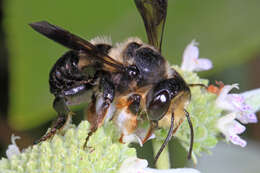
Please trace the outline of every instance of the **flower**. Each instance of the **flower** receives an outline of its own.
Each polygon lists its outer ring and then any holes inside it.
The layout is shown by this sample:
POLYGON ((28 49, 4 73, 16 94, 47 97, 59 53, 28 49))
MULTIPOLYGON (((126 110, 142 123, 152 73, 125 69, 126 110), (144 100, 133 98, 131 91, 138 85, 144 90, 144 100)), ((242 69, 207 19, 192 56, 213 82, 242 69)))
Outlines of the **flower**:
POLYGON ((19 155, 20 153, 20 151, 17 145, 16 144, 15 140, 17 139, 21 139, 20 138, 19 136, 14 136, 16 135, 12 134, 11 139, 12 144, 9 145, 7 150, 6 153, 8 159, 12 158, 14 155, 19 155))
POLYGON ((183 59, 181 67, 182 70, 191 71, 202 71, 211 69, 213 65, 212 66, 212 62, 208 59, 204 58, 199 58, 199 50, 197 46, 198 44, 195 40, 191 40, 193 41, 185 48, 183 55, 183 59))
POLYGON ((245 126, 241 125, 238 121, 235 120, 236 116, 236 114, 235 113, 231 113, 222 117, 218 120, 217 125, 218 129, 225 135, 227 141, 231 141, 234 144, 242 146, 240 147, 245 147, 247 143, 246 142, 246 141, 242 139, 237 135, 242 133, 246 130, 245 126))
POLYGON ((257 118, 252 108, 249 104, 247 104, 245 99, 243 95, 241 94, 227 94, 234 88, 239 89, 238 84, 234 84, 232 85, 226 85, 222 88, 216 101, 216 105, 224 110, 231 112, 235 112, 236 113, 236 117, 240 122, 244 124, 251 123, 257 123, 257 118))
POLYGON ((122 163, 122 164, 120 168, 119 173, 200 173, 198 170, 190 168, 185 168, 169 169, 163 170, 148 168, 148 164, 147 160, 141 159, 139 159, 135 157, 131 157, 127 159, 122 163))
POLYGON ((225 85, 220 88, 220 92, 218 92, 218 96, 216 100, 216 106, 229 113, 227 115, 223 116, 218 120, 217 125, 217 126, 221 133, 225 135, 227 141, 231 141, 234 144, 242 146, 240 147, 245 147, 247 143, 246 142, 246 141, 242 139, 237 135, 242 133, 247 129, 243 125, 238 122, 240 122, 244 124, 253 123, 257 123, 258 121, 255 113, 258 109, 252 109, 255 104, 259 106, 259 100, 255 102, 251 102, 251 105, 246 102, 251 99, 255 100, 254 95, 259 95, 260 90, 254 90, 254 92, 248 92, 240 94, 229 94, 230 91, 234 88, 239 89, 238 84, 235 84, 231 85, 225 85), (250 93, 250 97, 248 97, 248 93, 250 93), (240 121, 236 121, 236 120, 236 119, 240 121))

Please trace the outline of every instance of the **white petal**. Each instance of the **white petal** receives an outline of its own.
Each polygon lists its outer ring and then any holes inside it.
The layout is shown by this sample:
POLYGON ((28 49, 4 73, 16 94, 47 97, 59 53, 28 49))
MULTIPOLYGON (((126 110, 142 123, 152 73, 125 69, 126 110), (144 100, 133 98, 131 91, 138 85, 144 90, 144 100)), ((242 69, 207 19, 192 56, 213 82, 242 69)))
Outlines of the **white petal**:
POLYGON ((243 133, 246 129, 246 127, 241 124, 235 120, 233 121, 229 124, 229 132, 231 135, 234 134, 239 134, 243 133))
POLYGON ((222 89, 220 95, 226 95, 234 88, 239 89, 239 84, 235 83, 236 84, 229 85, 225 85, 222 89))
POLYGON ((235 120, 236 116, 236 114, 235 113, 231 113, 229 114, 228 114, 222 117, 218 120, 218 126, 223 127, 221 126, 229 123, 230 123, 235 120))
POLYGON ((12 158, 14 155, 19 155, 20 153, 20 151, 17 145, 16 144, 15 140, 17 139, 21 139, 20 138, 19 136, 16 136, 12 134, 11 139, 12 144, 9 145, 7 150, 6 153, 8 159, 12 158))
POLYGON ((257 123, 258 121, 257 117, 255 113, 248 113, 247 112, 243 113, 237 114, 237 117, 236 117, 240 122, 244 124, 253 123, 257 123))
POLYGON ((231 113, 229 114, 224 116, 219 119, 217 123, 217 127, 220 131, 222 133, 225 135, 227 140, 228 140, 228 136, 230 136, 229 129, 230 129, 229 124, 230 124, 235 120, 236 116, 236 114, 235 113, 231 113))
POLYGON ((249 123, 257 123, 258 121, 257 117, 255 113, 251 113, 246 115, 247 121, 249 123))
POLYGON ((183 59, 181 67, 182 70, 191 71, 193 71, 194 62, 198 59, 199 55, 199 50, 197 46, 199 44, 193 40, 185 49, 183 55, 183 59))
POLYGON ((203 58, 199 58, 196 62, 196 64, 194 64, 193 71, 202 71, 211 69, 213 67, 212 62, 208 59, 203 58))
POLYGON ((251 106, 245 103, 245 97, 244 99, 243 95, 239 94, 230 94, 227 96, 227 100, 234 106, 234 110, 235 109, 242 112, 249 111, 253 110, 252 109, 251 106))
POLYGON ((245 147, 247 144, 247 142, 239 137, 238 135, 232 135, 234 136, 229 136, 230 141, 234 144, 237 145, 242 146, 240 147, 245 147))
POLYGON ((183 59, 185 60, 198 59, 199 55, 199 50, 197 46, 198 44, 195 40, 191 40, 193 41, 189 44, 187 46, 184 51, 183 55, 183 59))
POLYGON ((232 100, 229 95, 228 93, 234 88, 239 89, 238 84, 234 84, 232 85, 226 85, 222 88, 220 93, 219 94, 218 98, 216 100, 216 106, 224 110, 235 111, 237 111, 237 108, 233 106, 232 100))

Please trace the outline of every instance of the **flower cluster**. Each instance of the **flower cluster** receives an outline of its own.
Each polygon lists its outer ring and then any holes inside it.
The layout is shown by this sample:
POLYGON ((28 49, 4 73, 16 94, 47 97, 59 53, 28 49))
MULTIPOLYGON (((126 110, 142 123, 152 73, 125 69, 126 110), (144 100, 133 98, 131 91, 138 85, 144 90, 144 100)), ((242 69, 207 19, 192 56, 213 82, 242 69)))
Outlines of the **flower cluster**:
MULTIPOLYGON (((241 123, 245 124, 252 123, 258 123, 257 117, 255 113, 258 110, 252 108, 252 105, 246 103, 246 97, 250 100, 254 100, 254 95, 259 95, 259 90, 255 90, 251 92, 247 92, 243 94, 228 94, 234 88, 239 89, 238 84, 229 85, 225 85, 219 81, 218 83, 219 87, 211 85, 209 87, 209 91, 218 95, 216 102, 217 107, 223 110, 225 116, 221 116, 217 122, 217 127, 221 133, 225 135, 227 141, 231 141, 234 144, 239 145, 242 147, 246 147, 246 141, 240 138, 238 135, 244 132, 247 129, 241 123), (246 93, 251 93, 249 98, 249 94, 246 93)), ((183 61, 181 66, 182 70, 191 71, 197 71, 208 70, 212 68, 212 64, 210 60, 198 58, 199 56, 199 50, 197 46, 199 44, 194 41, 192 41, 186 48, 183 55, 183 61)))

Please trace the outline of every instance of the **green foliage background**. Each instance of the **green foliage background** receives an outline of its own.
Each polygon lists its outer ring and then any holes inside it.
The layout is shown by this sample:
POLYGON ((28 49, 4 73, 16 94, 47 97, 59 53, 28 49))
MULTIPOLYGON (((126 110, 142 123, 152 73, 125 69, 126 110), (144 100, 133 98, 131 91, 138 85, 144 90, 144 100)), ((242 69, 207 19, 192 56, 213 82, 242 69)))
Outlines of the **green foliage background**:
MULTIPOLYGON (((56 61, 67 49, 43 37, 31 29, 27 24, 35 21, 46 20, 52 23, 65 28, 78 35, 88 40, 99 35, 106 35, 110 36, 114 42, 122 41, 130 36, 137 36, 146 41, 144 26, 132 0, 115 0, 111 1, 103 0, 96 1, 86 0, 69 1, 65 0, 46 0, 42 1, 28 0, 7 0, 5 6, 5 13, 6 15, 4 23, 6 27, 10 58, 11 87, 10 114, 9 121, 12 127, 21 130, 34 128, 54 117, 55 113, 52 108, 52 104, 53 98, 49 92, 48 79, 48 75, 52 66, 56 61)), ((169 0, 168 14, 163 47, 163 55, 173 64, 180 64, 182 53, 185 47, 192 39, 196 39, 200 43, 201 57, 207 57, 213 60, 214 69, 204 74, 207 75, 218 72, 235 64, 240 64, 245 62, 259 52, 260 43, 259 0, 220 0, 216 1, 202 0, 169 0)))

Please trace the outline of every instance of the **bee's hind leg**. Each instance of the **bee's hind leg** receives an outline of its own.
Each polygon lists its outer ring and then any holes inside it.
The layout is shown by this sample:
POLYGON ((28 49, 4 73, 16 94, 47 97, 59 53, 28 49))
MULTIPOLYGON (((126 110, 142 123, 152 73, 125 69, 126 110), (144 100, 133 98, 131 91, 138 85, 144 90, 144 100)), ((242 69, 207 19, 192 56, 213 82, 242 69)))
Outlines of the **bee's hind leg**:
POLYGON ((33 143, 36 144, 37 144, 50 138, 54 136, 58 130, 60 130, 66 123, 67 122, 71 119, 71 115, 73 115, 73 112, 71 112, 66 103, 66 99, 63 97, 56 97, 53 103, 53 106, 56 111, 58 114, 58 116, 53 126, 49 132, 43 136, 38 140, 33 143))

